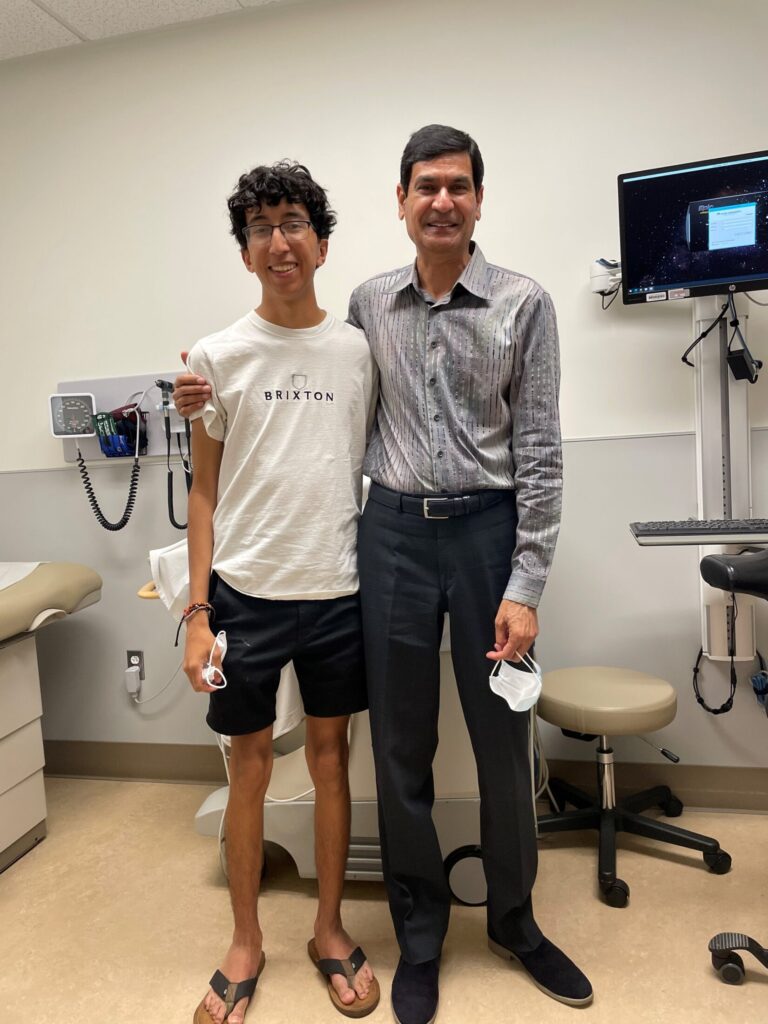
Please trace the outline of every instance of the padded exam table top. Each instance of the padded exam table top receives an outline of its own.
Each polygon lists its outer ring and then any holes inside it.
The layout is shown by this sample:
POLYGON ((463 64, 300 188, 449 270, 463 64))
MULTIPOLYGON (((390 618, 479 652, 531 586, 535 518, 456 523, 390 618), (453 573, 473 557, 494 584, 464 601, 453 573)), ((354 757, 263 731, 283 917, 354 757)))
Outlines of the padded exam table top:
POLYGON ((40 564, 24 578, 0 590, 0 643, 19 634, 32 632, 47 622, 66 616, 99 601, 103 582, 98 573, 80 563, 50 562, 40 564))

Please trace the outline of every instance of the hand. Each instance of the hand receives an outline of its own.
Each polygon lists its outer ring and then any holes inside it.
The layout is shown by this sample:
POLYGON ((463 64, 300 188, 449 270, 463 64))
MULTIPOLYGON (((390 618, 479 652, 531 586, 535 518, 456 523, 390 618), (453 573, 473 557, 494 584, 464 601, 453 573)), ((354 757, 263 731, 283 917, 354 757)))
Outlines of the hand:
POLYGON ((536 609, 506 599, 501 601, 495 620, 495 634, 496 640, 493 650, 486 653, 488 659, 496 661, 506 660, 521 661, 523 656, 530 648, 538 634, 538 623, 536 609))
MULTIPOLYGON (((198 692, 213 692, 216 688, 205 681, 202 674, 203 668, 209 660, 215 639, 207 621, 207 614, 203 611, 199 611, 186 622, 186 640, 183 667, 189 679, 193 689, 198 692)), ((220 652, 217 646, 214 652, 212 663, 220 669, 221 664, 220 652)))
MULTIPOLYGON (((194 374, 187 373, 176 376, 174 383, 174 390, 172 396, 178 414, 183 417, 187 417, 192 413, 202 408, 205 403, 211 395, 211 388, 205 378, 194 374)), ((188 352, 181 351, 182 361, 186 364, 188 352)))

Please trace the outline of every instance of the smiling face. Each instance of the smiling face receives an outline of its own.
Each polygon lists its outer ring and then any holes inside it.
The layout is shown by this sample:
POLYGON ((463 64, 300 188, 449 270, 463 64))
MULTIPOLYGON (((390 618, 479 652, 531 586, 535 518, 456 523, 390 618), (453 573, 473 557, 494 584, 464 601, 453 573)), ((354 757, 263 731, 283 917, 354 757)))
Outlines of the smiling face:
MULTIPOLYGON (((275 304, 298 305, 315 302, 314 283, 314 272, 325 262, 328 244, 327 239, 319 240, 314 228, 310 227, 305 238, 287 237, 279 230, 273 230, 270 237, 261 242, 251 235, 246 249, 241 250, 242 259, 247 269, 258 277, 262 287, 262 306, 268 309, 275 304)), ((266 225, 274 228, 294 222, 311 220, 307 208, 302 204, 283 199, 275 206, 263 205, 246 210, 246 225, 266 225)))
POLYGON ((399 218, 405 220, 407 231, 422 258, 449 258, 464 259, 469 251, 469 245, 476 222, 480 219, 483 189, 475 190, 470 157, 467 152, 447 153, 430 160, 417 162, 413 165, 407 193, 399 183, 397 189, 399 218))

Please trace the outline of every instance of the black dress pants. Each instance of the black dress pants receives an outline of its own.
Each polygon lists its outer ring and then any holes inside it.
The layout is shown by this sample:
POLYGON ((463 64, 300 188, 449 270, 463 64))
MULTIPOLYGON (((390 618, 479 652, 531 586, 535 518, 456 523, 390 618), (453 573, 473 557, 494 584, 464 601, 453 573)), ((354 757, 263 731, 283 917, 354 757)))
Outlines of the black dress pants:
POLYGON ((528 752, 528 714, 514 712, 491 690, 487 679, 494 664, 484 656, 494 645, 494 620, 508 580, 517 524, 513 492, 497 504, 460 517, 436 520, 389 508, 369 498, 360 523, 358 553, 365 646, 384 873, 391 913, 402 955, 407 962, 421 963, 439 956, 448 924, 450 897, 440 847, 431 814, 434 801, 432 763, 437 746, 440 679, 439 650, 445 612, 450 613, 452 658, 462 707, 477 765, 480 797, 481 843, 488 894, 488 932, 494 940, 519 953, 533 950, 543 938, 532 914, 531 893, 538 865, 528 752))

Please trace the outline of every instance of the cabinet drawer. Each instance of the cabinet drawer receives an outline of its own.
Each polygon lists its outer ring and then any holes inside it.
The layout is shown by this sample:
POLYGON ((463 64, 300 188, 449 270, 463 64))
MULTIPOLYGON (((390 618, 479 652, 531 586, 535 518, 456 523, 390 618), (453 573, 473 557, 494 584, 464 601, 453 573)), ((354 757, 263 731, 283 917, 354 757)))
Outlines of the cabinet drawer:
POLYGON ((46 818, 46 809, 43 772, 40 770, 0 795, 0 851, 4 850, 27 832, 46 818))
POLYGON ((0 737, 6 736, 41 716, 42 711, 35 641, 34 635, 20 641, 14 642, 0 649, 0 737))
POLYGON ((40 720, 36 719, 0 740, 0 795, 30 776, 44 767, 44 756, 40 720))

